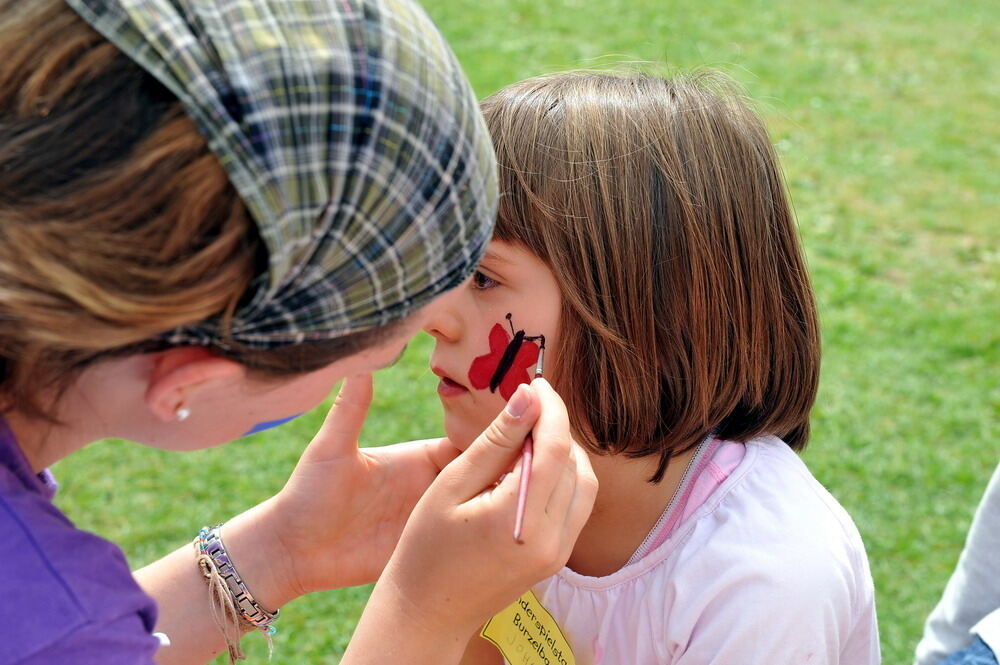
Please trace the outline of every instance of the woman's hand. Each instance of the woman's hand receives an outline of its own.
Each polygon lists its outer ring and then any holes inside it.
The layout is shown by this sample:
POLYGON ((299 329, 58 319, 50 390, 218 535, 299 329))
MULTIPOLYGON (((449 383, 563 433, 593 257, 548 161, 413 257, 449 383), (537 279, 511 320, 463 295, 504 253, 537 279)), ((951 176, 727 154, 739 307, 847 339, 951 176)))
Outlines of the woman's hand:
MULTIPOLYGON (((308 591, 362 583, 376 578, 392 553, 341 664, 404 662, 410 664, 458 662, 471 635, 487 618, 513 601, 522 591, 563 566, 593 505, 597 484, 585 453, 571 440, 564 404, 544 380, 519 388, 508 409, 524 408, 519 418, 506 411, 460 456, 445 438, 360 451, 356 443, 372 394, 370 376, 347 380, 325 423, 303 455, 284 489, 271 499, 228 521, 222 531, 231 557, 257 599, 266 609, 274 609, 308 591), (525 436, 533 432, 535 451, 521 545, 512 538, 519 475, 515 467, 525 436)), ((158 663, 183 665, 205 662, 225 648, 211 614, 205 585, 188 544, 136 573, 141 584, 160 604, 157 629, 171 636, 173 645, 157 654, 158 663)))
POLYGON ((567 561, 577 537, 591 512, 598 484, 585 453, 572 441, 564 404, 544 379, 538 379, 530 386, 521 386, 504 411, 468 450, 444 469, 415 507, 396 549, 372 596, 342 663, 394 662, 397 656, 405 662, 456 662, 469 638, 485 620, 515 600, 526 588, 557 571, 567 561), (500 478, 518 460, 524 439, 533 432, 535 451, 521 545, 512 536, 519 479, 518 469, 500 478))
MULTIPOLYGON (((376 579, 390 556, 414 504, 446 464, 459 453, 444 438, 360 451, 356 444, 372 395, 371 376, 347 379, 324 424, 302 456, 285 487, 276 496, 227 521, 222 531, 229 555, 259 603, 271 611, 309 591, 364 583, 376 579)), ((221 633, 216 626, 203 577, 195 563, 190 543, 136 573, 141 584, 158 602, 160 610, 156 629, 169 635, 173 644, 156 655, 161 665, 186 665, 206 662, 226 648, 221 633)))
POLYGON ((297 595, 317 590, 357 585, 373 581, 378 577, 394 548, 412 508, 443 467, 459 453, 444 439, 418 441, 379 448, 358 449, 358 440, 372 397, 372 380, 370 376, 357 376, 346 379, 322 427, 304 452, 284 488, 273 498, 254 510, 264 512, 266 522, 287 552, 288 578, 297 595))

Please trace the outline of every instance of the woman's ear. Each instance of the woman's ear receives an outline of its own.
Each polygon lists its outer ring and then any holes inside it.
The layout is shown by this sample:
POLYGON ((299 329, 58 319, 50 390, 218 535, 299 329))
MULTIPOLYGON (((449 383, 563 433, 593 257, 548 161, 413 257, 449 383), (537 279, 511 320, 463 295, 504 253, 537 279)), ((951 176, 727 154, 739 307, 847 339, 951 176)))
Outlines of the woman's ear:
POLYGON ((153 355, 145 397, 146 404, 154 415, 163 422, 173 421, 196 408, 196 396, 199 392, 226 384, 246 375, 246 368, 237 362, 214 355, 208 350, 201 347, 184 346, 171 348, 153 355))

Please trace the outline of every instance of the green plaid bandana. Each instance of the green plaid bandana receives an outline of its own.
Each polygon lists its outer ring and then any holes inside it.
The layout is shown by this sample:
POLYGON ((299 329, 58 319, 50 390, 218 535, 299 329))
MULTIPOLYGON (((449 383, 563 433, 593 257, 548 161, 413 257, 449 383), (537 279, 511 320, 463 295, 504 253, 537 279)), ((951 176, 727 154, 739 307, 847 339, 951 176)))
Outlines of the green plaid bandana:
MULTIPOLYGON (((404 316, 465 279, 477 264, 491 233, 497 197, 494 154, 474 96, 450 49, 424 12, 411 0, 66 0, 84 19, 177 95, 223 165, 252 216, 269 251, 269 272, 254 283, 252 295, 236 313, 231 329, 234 341, 253 348, 271 348, 373 328, 404 316)), ((190 325, 167 335, 173 344, 220 344, 217 319, 190 325)))

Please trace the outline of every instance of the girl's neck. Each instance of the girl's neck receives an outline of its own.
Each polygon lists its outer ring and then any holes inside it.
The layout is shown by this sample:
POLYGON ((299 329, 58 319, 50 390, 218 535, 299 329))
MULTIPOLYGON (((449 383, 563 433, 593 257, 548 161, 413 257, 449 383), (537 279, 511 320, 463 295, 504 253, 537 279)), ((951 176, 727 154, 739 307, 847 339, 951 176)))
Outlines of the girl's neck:
POLYGON ((661 482, 654 484, 647 481, 655 471, 658 460, 656 456, 634 459, 622 455, 606 456, 591 455, 591 459, 600 487, 593 511, 578 540, 567 565, 571 569, 580 574, 597 577, 609 575, 624 566, 639 547, 662 514, 680 483, 685 469, 696 450, 692 449, 672 459, 661 482))

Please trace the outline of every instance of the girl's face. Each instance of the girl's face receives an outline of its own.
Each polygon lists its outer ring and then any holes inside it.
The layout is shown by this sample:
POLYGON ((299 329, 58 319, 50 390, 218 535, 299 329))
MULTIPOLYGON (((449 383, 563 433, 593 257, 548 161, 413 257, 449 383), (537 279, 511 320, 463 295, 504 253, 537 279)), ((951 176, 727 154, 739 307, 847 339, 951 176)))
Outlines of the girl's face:
POLYGON ((464 450, 498 415, 518 385, 533 379, 542 335, 545 342, 545 366, 551 369, 558 361, 558 344, 561 297, 556 280, 546 264, 522 246, 493 239, 478 270, 467 282, 428 306, 424 329, 436 339, 436 346, 430 361, 431 370, 440 378, 438 392, 445 411, 445 430, 454 445, 464 450))

